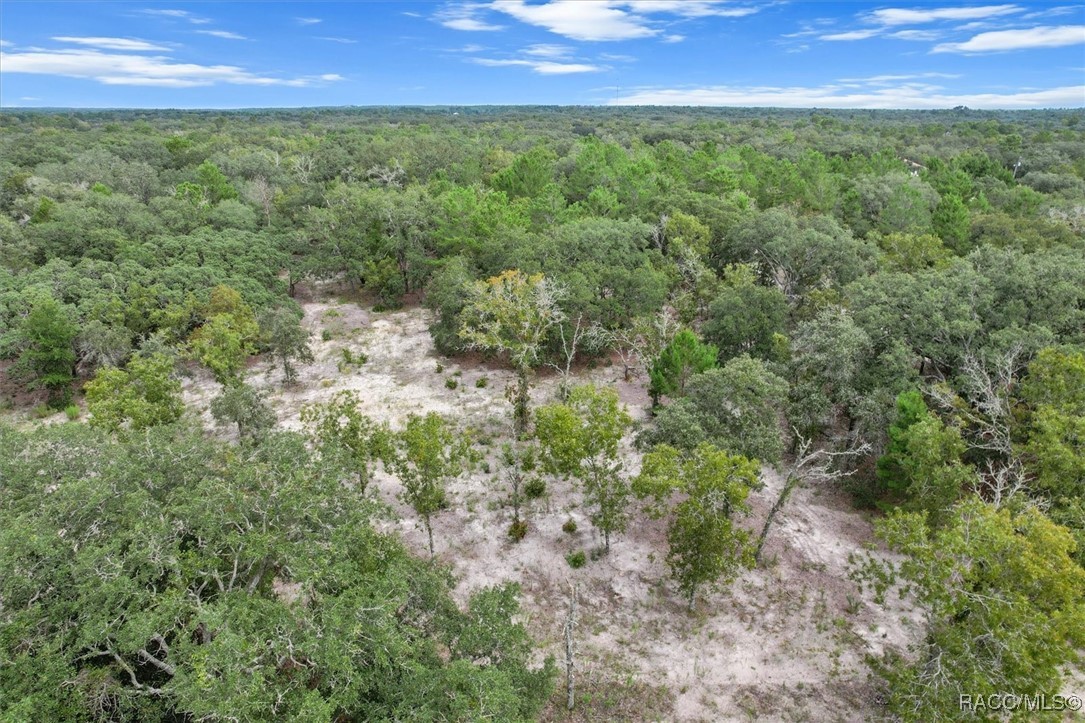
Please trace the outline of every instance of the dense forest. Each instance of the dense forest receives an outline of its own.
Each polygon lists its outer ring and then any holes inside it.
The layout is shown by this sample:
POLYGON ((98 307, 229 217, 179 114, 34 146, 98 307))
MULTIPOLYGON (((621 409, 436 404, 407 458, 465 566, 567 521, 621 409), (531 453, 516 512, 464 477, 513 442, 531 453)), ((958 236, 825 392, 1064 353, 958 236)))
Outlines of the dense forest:
POLYGON ((729 718, 984 720, 993 712, 962 707, 960 695, 1045 695, 1054 720, 1073 708, 1085 635, 1085 115, 1080 111, 881 111, 435 107, 262 111, 2 111, 0 118, 0 719, 7 721, 538 720, 729 718), (679 683, 634 679, 621 655, 591 659, 590 644, 626 592, 607 578, 624 544, 651 568, 652 629, 723 619, 744 584, 783 575, 802 535, 786 523, 817 491, 845 500, 836 517, 873 530, 840 559, 841 600, 827 604, 825 631, 805 606, 780 635, 808 626, 853 648, 858 669, 819 681, 821 699, 787 713, 758 697, 715 698, 688 714, 679 683), (429 329, 419 358, 448 400, 423 404, 410 383, 372 403, 395 327, 418 317, 429 329), (476 515, 457 532, 501 551, 484 568, 542 538, 561 552, 465 589, 451 530, 454 515, 476 515), (362 349, 340 329, 349 315, 364 313, 372 332, 362 349), (498 410, 493 420, 464 412, 470 394, 498 410), (477 501, 456 492, 469 477, 486 491, 477 501), (536 567, 552 568, 553 585, 533 582, 536 567))

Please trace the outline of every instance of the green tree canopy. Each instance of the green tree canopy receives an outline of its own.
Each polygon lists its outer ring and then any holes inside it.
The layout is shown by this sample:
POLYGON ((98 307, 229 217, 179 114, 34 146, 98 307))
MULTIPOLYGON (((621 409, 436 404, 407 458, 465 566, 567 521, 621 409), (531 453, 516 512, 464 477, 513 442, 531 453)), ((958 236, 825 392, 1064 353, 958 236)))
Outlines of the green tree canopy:
POLYGON ((650 368, 649 379, 649 391, 655 405, 661 395, 680 397, 685 395, 687 385, 692 377, 717 365, 718 350, 714 345, 702 343, 694 332, 687 328, 678 332, 668 345, 664 347, 650 368))
POLYGON ((619 446, 632 421, 613 390, 584 385, 572 388, 566 403, 543 406, 537 410, 536 434, 542 446, 544 463, 549 471, 574 477, 581 483, 586 500, 592 508, 591 520, 604 537, 605 545, 609 551, 611 534, 624 531, 627 520, 627 506, 630 486, 623 473, 624 466, 619 453, 619 446))
POLYGON ((721 362, 744 353, 767 361, 778 355, 779 336, 783 334, 788 316, 788 307, 785 296, 777 289, 750 283, 726 284, 708 307, 708 316, 703 328, 704 338, 718 348, 721 362))
POLYGON ((184 410, 180 381, 174 377, 174 360, 161 353, 145 357, 134 357, 125 368, 103 367, 85 387, 88 410, 92 415, 90 423, 115 432, 123 429, 138 431, 152 426, 171 423, 179 419, 184 410))
POLYGON ((294 364, 298 362, 312 362, 314 358, 309 343, 309 332, 301 325, 298 313, 284 306, 279 306, 262 311, 257 320, 261 333, 261 340, 273 362, 277 361, 282 369, 284 382, 288 384, 296 382, 297 374, 294 364))
POLYGON ((239 439, 256 438, 262 435, 274 427, 277 420, 274 413, 262 395, 249 385, 243 383, 225 387, 218 396, 211 401, 210 408, 211 413, 217 423, 224 426, 231 424, 236 425, 239 439))
POLYGON ((640 475, 634 480, 633 488, 639 497, 653 497, 657 505, 670 504, 671 520, 668 533, 669 549, 667 560, 680 591, 692 607, 697 591, 704 585, 730 582, 744 566, 753 565, 753 554, 749 533, 735 525, 733 519, 737 515, 749 515, 750 508, 746 500, 751 489, 760 486, 758 462, 739 456, 733 456, 709 444, 700 444, 689 455, 667 445, 661 445, 645 456, 640 475))
POLYGON ((890 654, 877 668, 889 685, 891 712, 908 721, 960 720, 960 693, 983 696, 1011 691, 1017 695, 1035 695, 1060 690, 1065 664, 1074 660, 1085 641, 1085 571, 1070 558, 1075 546, 1070 535, 1033 507, 1020 512, 999 509, 971 496, 946 511, 944 525, 933 529, 926 524, 924 513, 895 512, 877 524, 878 532, 894 550, 906 556, 902 562, 882 562, 869 557, 855 569, 857 578, 880 593, 898 585, 921 606, 925 617, 923 635, 904 655, 890 654))
POLYGON ((340 391, 327 403, 309 405, 303 408, 300 416, 312 442, 322 457, 333 460, 344 469, 355 475, 359 488, 364 489, 368 483, 375 463, 387 456, 387 431, 360 412, 361 400, 354 391, 340 391))
POLYGON ((63 407, 70 398, 76 359, 74 343, 79 329, 71 317, 70 310, 49 295, 35 301, 16 331, 16 346, 20 348, 16 368, 18 374, 28 379, 30 388, 43 388, 48 391, 50 404, 55 407, 63 407))
POLYGON ((640 441, 649 445, 667 444, 689 452, 703 442, 708 442, 730 453, 773 463, 780 460, 784 447, 780 419, 788 388, 787 382, 768 369, 763 362, 746 355, 729 360, 721 369, 711 369, 692 378, 688 384, 686 397, 664 408, 657 414, 656 425, 643 434, 640 441))
POLYGON ((297 435, 277 432, 253 446, 229 447, 186 429, 155 427, 124 443, 83 425, 62 425, 25 434, 0 426, 0 470, 6 486, 0 505, 0 566, 15 573, 0 577, 0 658, 0 716, 10 719, 162 721, 235 717, 249 721, 425 718, 432 720, 535 720, 549 693, 553 666, 533 664, 533 644, 520 622, 515 585, 480 590, 461 611, 452 600, 448 572, 411 556, 397 540, 373 530, 371 505, 297 435))
POLYGON ((468 444, 465 438, 450 426, 447 420, 434 413, 423 415, 410 414, 402 430, 394 434, 387 456, 387 465, 403 484, 403 497, 421 518, 427 534, 430 556, 435 554, 432 526, 432 516, 447 507, 447 484, 465 472, 470 461, 468 444))

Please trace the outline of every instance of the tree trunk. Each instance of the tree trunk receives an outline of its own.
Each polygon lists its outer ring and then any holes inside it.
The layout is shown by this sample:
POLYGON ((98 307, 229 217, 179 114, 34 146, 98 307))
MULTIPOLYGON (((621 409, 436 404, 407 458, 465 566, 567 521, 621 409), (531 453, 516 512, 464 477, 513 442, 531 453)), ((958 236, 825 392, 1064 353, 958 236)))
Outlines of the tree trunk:
POLYGON ((432 529, 429 516, 428 515, 423 518, 428 538, 428 542, 431 559, 435 556, 435 550, 432 529))
POLYGON ((515 470, 513 477, 513 487, 512 502, 514 510, 514 522, 520 522, 520 490, 521 480, 519 470, 515 470))
POLYGON ((571 592, 570 605, 564 628, 566 663, 566 684, 567 710, 573 710, 575 701, 575 680, 574 676, 575 664, 575 642, 573 636, 573 631, 576 625, 578 588, 574 585, 571 592))
POLYGON ((529 368, 525 366, 518 369, 517 389, 515 394, 514 405, 514 427, 517 439, 522 438, 526 433, 528 425, 529 389, 529 368))
POLYGON ((754 556, 755 564, 759 565, 761 561, 761 555, 771 525, 775 517, 779 512, 787 501, 794 488, 797 487, 800 480, 799 476, 793 473, 789 475, 782 490, 776 501, 769 512, 759 537, 758 544, 754 556))

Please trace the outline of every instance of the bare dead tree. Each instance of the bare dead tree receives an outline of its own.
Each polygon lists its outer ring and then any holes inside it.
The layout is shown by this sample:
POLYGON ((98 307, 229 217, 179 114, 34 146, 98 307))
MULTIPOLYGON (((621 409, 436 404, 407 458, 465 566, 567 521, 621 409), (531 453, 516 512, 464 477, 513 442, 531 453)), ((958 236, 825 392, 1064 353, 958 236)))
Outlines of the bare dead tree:
POLYGON ((590 344, 602 350, 611 350, 618 354, 623 366, 623 379, 627 382, 631 381, 637 370, 637 355, 636 332, 628 327, 611 330, 596 324, 587 330, 587 338, 590 344))
POLYGON ((258 204, 261 208, 265 216, 266 225, 270 228, 271 222, 271 217, 276 189, 264 176, 256 176, 253 180, 248 183, 246 187, 246 196, 252 201, 258 204))
POLYGON ((315 162, 312 156, 308 154, 300 154, 291 158, 291 164, 292 170, 300 183, 304 184, 308 184, 311 176, 315 168, 315 162))
POLYGON ((661 214, 659 222, 651 229, 651 240, 656 249, 661 252, 665 252, 666 240, 666 227, 670 217, 666 214, 661 214))
POLYGON ((586 342, 602 350, 611 350, 617 353, 623 365, 623 377, 626 382, 641 374, 647 374, 652 363, 662 351, 674 338, 681 326, 673 310, 665 307, 654 315, 635 318, 631 326, 614 329, 607 329, 597 324, 586 330, 585 337, 586 342))
POLYGON ((973 449, 985 450, 1009 457, 1013 456, 1012 431, 1012 401, 1011 394, 1021 369, 1022 348, 1015 346, 986 364, 970 353, 964 357, 958 379, 964 398, 946 383, 935 384, 930 391, 931 398, 945 410, 952 413, 965 423, 970 445, 973 449))
POLYGON ((568 334, 564 324, 558 324, 558 331, 561 344, 561 354, 560 361, 556 362, 548 361, 546 364, 557 371, 561 377, 558 390, 558 398, 563 401, 567 399, 570 391, 570 383, 572 366, 581 347, 590 337, 591 328, 586 325, 582 315, 578 315, 568 334))
POLYGON ((1018 495, 1028 492, 1029 486, 1029 479, 1024 467, 1020 460, 1015 457, 1007 463, 1000 463, 993 460, 986 460, 983 470, 979 471, 972 490, 981 497, 989 501, 994 507, 999 508, 1018 495))
POLYGON ((1029 481, 1025 466, 1013 443, 1014 424, 1012 395, 1019 376, 1025 366, 1023 349, 1017 345, 986 363, 970 353, 964 357, 958 377, 962 395, 945 382, 934 385, 929 391, 930 396, 938 406, 961 421, 966 441, 971 449, 993 454, 995 458, 986 460, 974 490, 995 505, 1000 506, 1016 495, 1027 490, 1029 481))
POLYGON ((854 474, 855 470, 845 471, 839 468, 839 462, 864 456, 870 452, 871 445, 865 442, 853 445, 844 450, 836 451, 826 448, 812 449, 812 439, 801 435, 796 428, 797 451, 793 461, 789 466, 785 483, 766 518, 759 537, 754 556, 755 564, 760 564, 762 552, 771 526, 776 517, 785 505, 795 489, 806 483, 828 483, 854 474))
POLYGON ((392 166, 377 165, 373 166, 367 170, 366 175, 367 179, 379 185, 389 188, 401 188, 403 184, 403 180, 407 173, 398 160, 394 160, 392 166))
POLYGON ((796 269, 789 263, 782 258, 777 258, 762 247, 756 251, 761 258, 763 267, 768 271, 768 275, 779 290, 791 301, 798 299, 799 295, 799 286, 800 276, 796 269))
POLYGON ((641 317, 634 320, 633 328, 636 333, 636 346, 638 362, 638 371, 647 374, 650 367, 663 351, 671 342, 682 326, 672 308, 663 307, 656 315, 641 317))

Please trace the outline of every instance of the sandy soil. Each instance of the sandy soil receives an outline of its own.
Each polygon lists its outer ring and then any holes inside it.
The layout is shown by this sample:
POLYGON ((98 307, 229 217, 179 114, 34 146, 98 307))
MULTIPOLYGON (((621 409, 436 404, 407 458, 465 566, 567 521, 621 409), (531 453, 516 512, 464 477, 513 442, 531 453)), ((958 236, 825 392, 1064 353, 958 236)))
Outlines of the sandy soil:
MULTIPOLYGON (((570 586, 580 589, 578 710, 570 717, 556 702, 545 714, 551 720, 776 720, 857 721, 878 715, 877 695, 867 679, 864 655, 907 642, 915 632, 914 615, 903 608, 889 615, 874 607, 847 578, 847 556, 872 540, 871 525, 837 489, 798 489, 779 517, 766 546, 764 568, 747 572, 727 590, 706 591, 691 613, 670 584, 665 563, 665 523, 637 515, 627 532, 613 540, 612 552, 575 571, 565 562, 566 553, 602 546, 580 504, 580 494, 570 481, 550 479, 546 496, 527 505, 528 536, 517 544, 504 535, 512 516, 495 452, 512 428, 504 388, 514 377, 499 365, 440 357, 433 349, 422 308, 374 314, 353 304, 325 300, 306 302, 304 324, 312 331, 315 362, 302 368, 298 385, 282 389, 279 371, 258 362, 249 372, 250 383, 265 389, 284 427, 298 428, 300 408, 348 388, 359 392, 363 413, 396 426, 410 413, 434 411, 456 417, 481 435, 492 473, 476 472, 450 485, 451 508, 433 519, 438 557, 452 566, 460 581, 455 593, 462 599, 480 587, 511 580, 521 584, 525 624, 560 664, 563 655, 562 630, 570 586), (368 362, 356 368, 340 367, 343 349, 368 354, 368 362), (571 517, 579 527, 574 534, 563 533, 562 524, 571 517)), ((426 554, 425 534, 411 510, 398 502, 399 484, 392 476, 378 472, 370 489, 395 508, 400 520, 390 523, 419 554, 426 554)), ((637 421, 645 421, 648 399, 641 383, 622 381, 619 365, 579 371, 577 379, 614 387, 637 421)), ((763 489, 753 494, 749 529, 757 531, 783 482, 778 472, 765 468, 763 489)), ((201 376, 185 381, 186 403, 205 414, 216 385, 201 376)), ((558 378, 542 373, 532 393, 536 404, 553 400, 558 378)), ((638 455, 626 449, 629 471, 635 471, 638 455)))

